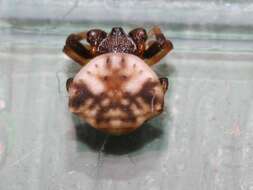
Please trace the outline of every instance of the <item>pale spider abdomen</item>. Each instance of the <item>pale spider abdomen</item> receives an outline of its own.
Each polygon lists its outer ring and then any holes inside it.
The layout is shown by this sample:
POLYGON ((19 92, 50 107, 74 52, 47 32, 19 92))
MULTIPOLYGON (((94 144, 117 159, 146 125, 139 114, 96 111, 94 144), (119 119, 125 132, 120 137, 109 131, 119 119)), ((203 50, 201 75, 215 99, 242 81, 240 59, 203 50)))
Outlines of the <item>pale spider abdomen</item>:
POLYGON ((141 59, 134 55, 122 53, 108 53, 98 56, 93 59, 85 66, 84 66, 74 78, 72 83, 69 88, 69 105, 70 111, 82 118, 94 127, 107 133, 118 135, 128 133, 134 130, 143 124, 147 120, 159 114, 163 110, 164 91, 158 77, 146 63, 141 59))

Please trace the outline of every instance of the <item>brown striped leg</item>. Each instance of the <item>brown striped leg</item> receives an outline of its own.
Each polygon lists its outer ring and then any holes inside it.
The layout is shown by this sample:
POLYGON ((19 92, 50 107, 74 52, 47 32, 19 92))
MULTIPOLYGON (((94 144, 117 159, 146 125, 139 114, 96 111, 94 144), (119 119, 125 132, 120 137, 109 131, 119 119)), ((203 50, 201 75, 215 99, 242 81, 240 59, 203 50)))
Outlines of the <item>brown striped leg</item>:
POLYGON ((81 65, 84 65, 93 57, 91 53, 87 47, 83 45, 80 41, 86 39, 87 37, 87 36, 86 32, 83 32, 75 34, 70 34, 67 39, 64 47, 63 52, 75 61, 81 65))
POLYGON ((173 49, 173 45, 171 41, 166 39, 159 27, 155 27, 151 29, 148 34, 150 36, 154 35, 156 39, 156 40, 150 42, 149 40, 148 44, 148 48, 145 50, 144 55, 145 62, 149 65, 153 65, 160 61, 163 57, 173 49))
POLYGON ((66 84, 66 88, 68 92, 69 90, 69 88, 73 82, 73 78, 68 78, 70 79, 67 79, 66 84))
POLYGON ((164 93, 168 90, 169 82, 168 83, 168 78, 164 77, 160 78, 159 79, 163 89, 164 93))
POLYGON ((143 57, 143 55, 145 51, 146 43, 147 38, 148 40, 148 36, 146 30, 143 28, 137 28, 133 29, 133 30, 129 32, 129 35, 135 43, 137 47, 137 49, 135 53, 137 56, 142 57, 143 57))

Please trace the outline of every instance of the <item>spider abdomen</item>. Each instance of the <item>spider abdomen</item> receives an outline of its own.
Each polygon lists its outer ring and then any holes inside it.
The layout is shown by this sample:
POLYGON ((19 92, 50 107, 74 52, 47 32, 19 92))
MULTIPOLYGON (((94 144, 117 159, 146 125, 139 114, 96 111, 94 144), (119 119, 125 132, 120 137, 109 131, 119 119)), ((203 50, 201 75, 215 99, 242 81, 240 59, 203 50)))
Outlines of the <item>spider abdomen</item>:
POLYGON ((74 77, 73 81, 69 87, 69 107, 71 112, 75 113, 94 127, 100 130, 117 135, 128 133, 134 130, 143 124, 147 120, 159 114, 163 110, 164 93, 165 93, 159 79, 153 70, 141 59, 134 55, 122 53, 108 53, 96 57, 80 70, 78 74, 74 77))

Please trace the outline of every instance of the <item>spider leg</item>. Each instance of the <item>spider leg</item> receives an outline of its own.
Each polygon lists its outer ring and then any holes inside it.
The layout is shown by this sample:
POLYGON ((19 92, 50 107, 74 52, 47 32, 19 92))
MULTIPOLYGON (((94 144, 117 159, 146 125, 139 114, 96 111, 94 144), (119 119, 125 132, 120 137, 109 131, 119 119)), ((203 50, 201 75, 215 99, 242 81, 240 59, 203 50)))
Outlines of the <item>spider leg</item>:
POLYGON ((68 80, 67 78, 66 84, 66 88, 68 92, 71 85, 73 82, 73 78, 69 78, 68 80))
POLYGON ((169 84, 168 79, 169 78, 163 77, 159 78, 159 79, 162 86, 162 88, 164 92, 165 93, 168 89, 169 84))
POLYGON ((166 39, 159 27, 155 27, 151 29, 148 34, 150 36, 154 35, 156 39, 157 40, 151 41, 150 40, 147 44, 148 48, 145 51, 143 56, 145 60, 145 62, 149 65, 153 65, 160 61, 163 57, 173 49, 173 45, 171 41, 166 39))
POLYGON ((146 30, 143 28, 137 28, 133 29, 133 30, 129 32, 129 35, 135 43, 137 47, 137 48, 135 52, 136 55, 142 58, 146 48, 145 49, 146 45, 146 41, 148 37, 146 30))
POLYGON ((90 51, 90 49, 88 45, 87 47, 80 42, 82 40, 86 39, 87 37, 87 36, 86 32, 79 32, 81 33, 71 34, 67 37, 67 39, 65 45, 63 49, 63 52, 75 61, 81 65, 85 65, 93 56, 90 51))

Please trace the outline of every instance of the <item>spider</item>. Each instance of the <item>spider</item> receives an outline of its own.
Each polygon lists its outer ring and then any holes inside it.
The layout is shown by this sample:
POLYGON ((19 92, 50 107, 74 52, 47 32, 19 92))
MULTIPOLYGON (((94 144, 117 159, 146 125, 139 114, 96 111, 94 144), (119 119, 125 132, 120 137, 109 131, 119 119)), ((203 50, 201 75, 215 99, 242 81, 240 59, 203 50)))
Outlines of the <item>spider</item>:
POLYGON ((158 115, 162 112, 164 103, 164 96, 168 88, 168 78, 159 78, 150 66, 157 63, 169 52, 174 48, 172 42, 165 38, 159 27, 154 27, 147 33, 144 28, 138 28, 134 29, 127 34, 121 27, 114 27, 108 35, 105 31, 98 29, 93 29, 86 32, 71 34, 67 37, 66 43, 63 49, 64 53, 82 66, 80 70, 74 77, 67 80, 66 85, 69 96, 69 110, 87 122, 96 129, 114 135, 120 135, 130 133, 139 127, 146 121, 158 115), (88 43, 82 43, 85 39, 88 43), (155 38, 150 40, 153 35, 155 38))

